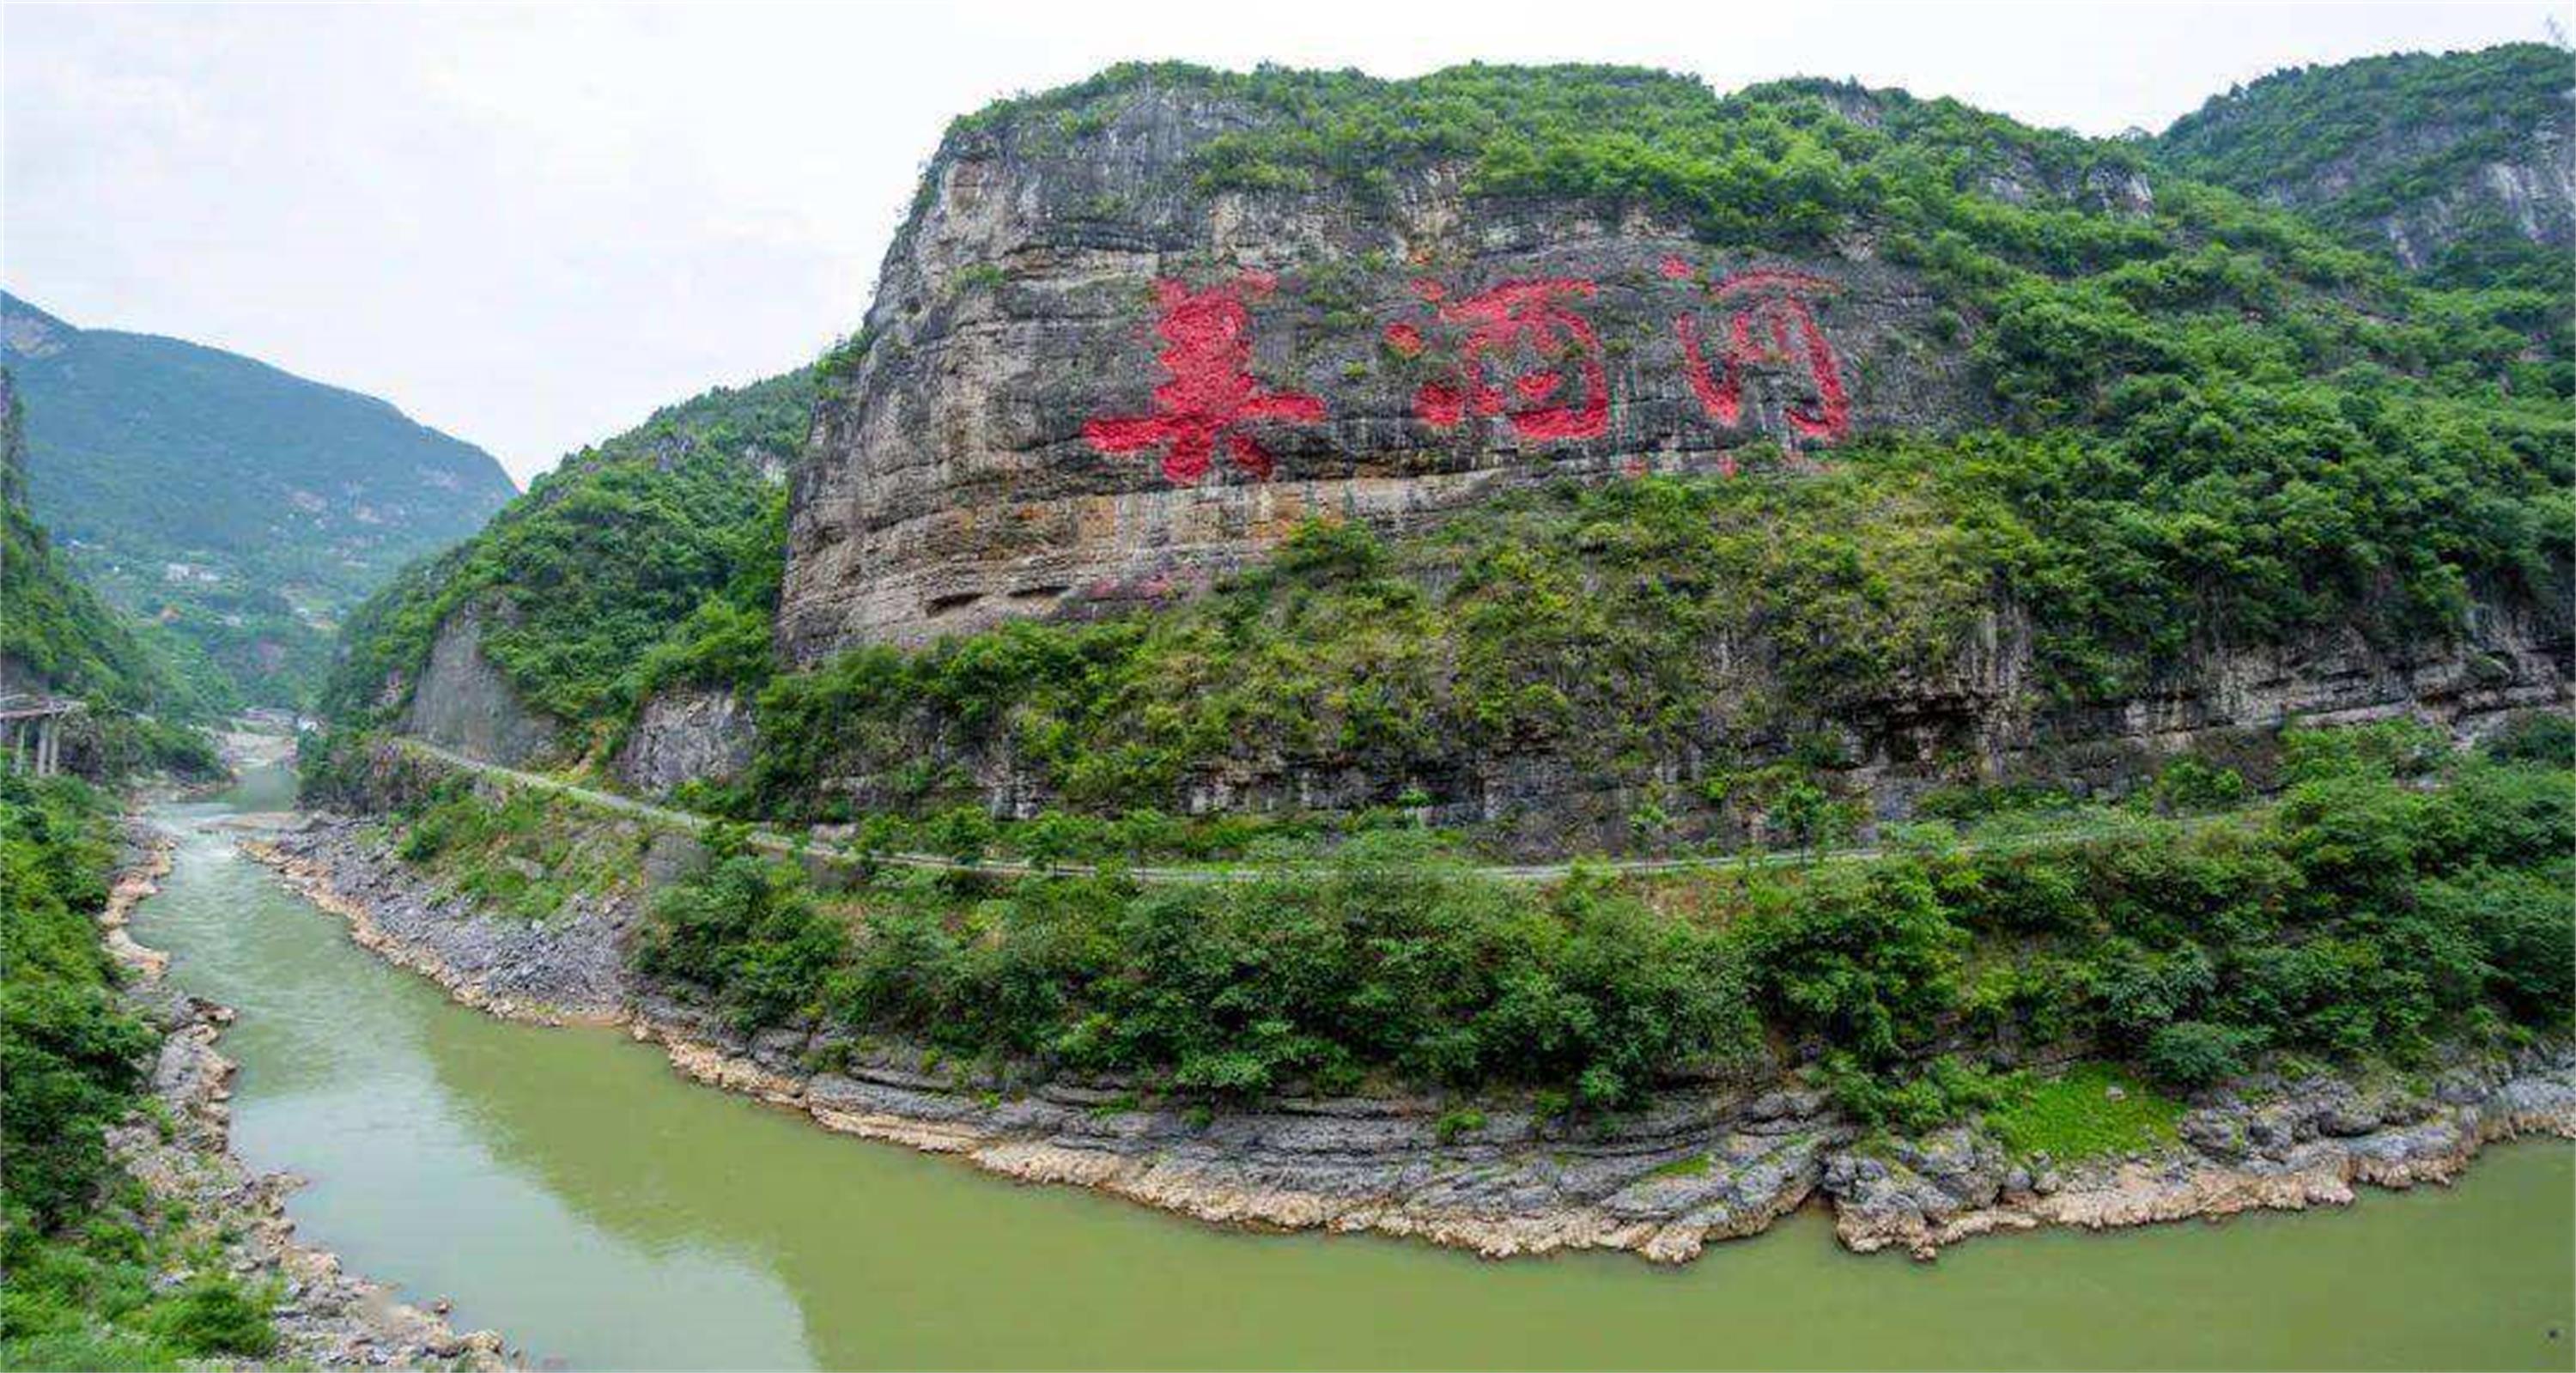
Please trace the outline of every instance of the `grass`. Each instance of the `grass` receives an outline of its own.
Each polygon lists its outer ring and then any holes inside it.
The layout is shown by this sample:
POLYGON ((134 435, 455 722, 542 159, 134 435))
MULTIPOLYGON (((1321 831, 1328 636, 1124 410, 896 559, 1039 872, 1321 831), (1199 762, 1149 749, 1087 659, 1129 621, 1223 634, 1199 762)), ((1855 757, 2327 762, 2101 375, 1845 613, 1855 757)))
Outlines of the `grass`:
POLYGON ((2044 1154, 2061 1163, 2168 1146, 2178 1140, 2177 1125, 2185 1108, 2120 1067, 2101 1063, 2079 1064, 2054 1079, 2034 1080, 2008 1102, 1987 1114, 1990 1128, 2016 1156, 2044 1154))
POLYGON ((1648 1175, 1653 1178, 1692 1178, 1706 1176, 1713 1169, 1713 1158, 1706 1154, 1695 1154, 1671 1161, 1656 1168, 1648 1175))

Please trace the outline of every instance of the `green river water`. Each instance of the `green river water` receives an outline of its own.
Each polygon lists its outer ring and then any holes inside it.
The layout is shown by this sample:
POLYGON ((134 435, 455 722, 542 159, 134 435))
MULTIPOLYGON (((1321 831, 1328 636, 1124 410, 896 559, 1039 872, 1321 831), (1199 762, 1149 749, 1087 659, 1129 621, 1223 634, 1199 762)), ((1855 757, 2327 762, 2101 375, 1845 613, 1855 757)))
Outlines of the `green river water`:
POLYGON ((1021 1187, 954 1162, 832 1135, 787 1114, 678 1078, 655 1051, 604 1031, 513 1026, 452 1005, 430 982, 381 963, 199 821, 288 803, 292 783, 268 771, 220 801, 163 807, 156 818, 181 835, 174 872, 136 915, 136 937, 172 953, 177 981, 240 1011, 221 1048, 237 1062, 236 1145, 253 1166, 311 1178, 289 1205, 303 1236, 418 1301, 452 1297, 458 1328, 495 1327, 536 1359, 578 1367, 1364 1366, 1369 1367, 2571 1367, 2576 1321, 2576 1149, 2546 1142, 2495 1149, 2455 1188, 2368 1195, 2350 1211, 2096 1234, 2052 1232, 1970 1242, 1933 1264, 1841 1252, 1823 1218, 1809 1213, 1675 1269, 1616 1254, 1493 1263, 1404 1241, 1228 1232, 1073 1189, 1021 1187))

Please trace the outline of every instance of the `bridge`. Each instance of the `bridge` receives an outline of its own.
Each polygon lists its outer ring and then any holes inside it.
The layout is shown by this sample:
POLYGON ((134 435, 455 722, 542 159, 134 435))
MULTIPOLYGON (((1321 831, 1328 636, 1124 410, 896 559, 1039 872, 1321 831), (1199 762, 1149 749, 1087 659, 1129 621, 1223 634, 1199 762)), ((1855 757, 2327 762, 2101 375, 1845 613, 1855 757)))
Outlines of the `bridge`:
POLYGON ((12 770, 46 778, 61 772, 61 738, 65 719, 86 712, 86 703, 79 700, 32 693, 0 694, 0 747, 4 747, 12 770))

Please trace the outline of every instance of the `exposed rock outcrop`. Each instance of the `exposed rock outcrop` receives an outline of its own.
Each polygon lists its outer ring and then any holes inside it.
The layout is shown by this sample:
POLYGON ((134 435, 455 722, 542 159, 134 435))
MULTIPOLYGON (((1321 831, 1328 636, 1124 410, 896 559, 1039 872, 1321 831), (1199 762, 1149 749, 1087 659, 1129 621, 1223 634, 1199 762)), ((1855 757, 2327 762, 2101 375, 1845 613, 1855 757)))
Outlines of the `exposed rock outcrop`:
POLYGON ((2244 1211, 2349 1204, 2358 1184, 2397 1188, 2451 1181, 2488 1142, 2530 1134, 2576 1135, 2576 1052, 2564 1045, 2507 1056, 2455 1055, 2425 1090, 2371 1089, 2344 1079, 2253 1077, 2206 1095, 2180 1123, 2181 1145, 2052 1169, 2047 1159, 2015 1160, 1972 1131, 1956 1128, 1919 1141, 1900 1141, 1882 1154, 1837 1156, 1828 1166, 1825 1184, 1835 1197, 1838 1230, 1846 1245, 1864 1252, 1896 1245, 1926 1258, 1944 1244, 1999 1230, 2065 1225, 2096 1229, 2235 1214, 2244 1211))
POLYGON ((483 911, 465 897, 434 892, 407 873, 384 842, 369 843, 349 828, 324 826, 328 842, 311 842, 291 832, 272 840, 244 838, 242 852, 279 869, 307 898, 349 922, 351 939, 396 964, 433 978, 462 1002, 509 1018, 549 1024, 616 1022, 630 994, 624 960, 627 939, 636 911, 626 903, 573 897, 555 918, 539 923, 483 911))
POLYGON ((488 761, 516 767, 555 748, 560 733, 556 724, 526 705, 516 690, 483 653, 482 642, 487 626, 505 623, 510 611, 506 598, 490 597, 466 605, 440 623, 428 658, 401 719, 401 730, 488 761))
POLYGON ((644 795, 662 794, 691 779, 722 783, 737 777, 750 762, 755 741, 753 712, 732 689, 681 686, 664 690, 644 702, 626 742, 613 763, 620 783, 644 795))

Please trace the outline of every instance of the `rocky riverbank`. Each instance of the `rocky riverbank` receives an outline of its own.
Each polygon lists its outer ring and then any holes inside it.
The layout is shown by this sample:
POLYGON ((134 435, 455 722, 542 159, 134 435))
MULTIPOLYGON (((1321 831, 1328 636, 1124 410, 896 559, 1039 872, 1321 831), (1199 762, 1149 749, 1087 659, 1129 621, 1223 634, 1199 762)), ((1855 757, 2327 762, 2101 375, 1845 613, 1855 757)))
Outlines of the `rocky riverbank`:
POLYGON ((1088 1186, 1217 1223, 1410 1235, 1499 1257, 1581 1248, 1623 1248, 1663 1262, 1691 1259, 1710 1241, 1755 1233, 1812 1198, 1832 1207, 1843 1242, 1862 1252, 1898 1246, 1923 1258, 1972 1235, 2044 1225, 2115 1226, 2350 1202, 2355 1186, 2448 1181, 2485 1143, 2522 1134, 2576 1135, 2576 1046, 2458 1056, 2409 1086, 2255 1076, 2197 1098, 2168 1149, 2064 1163, 2010 1157, 1992 1137, 1963 1126, 1914 1140, 1867 1139, 1817 1091, 1789 1085, 1695 1087, 1664 1092, 1646 1109, 1607 1121, 1554 1118, 1524 1107, 1409 1097, 1281 1099, 1255 1109, 1162 1108, 1119 1081, 1026 1080, 818 1027, 741 1035, 713 1016, 630 983, 619 952, 634 915, 608 902, 543 925, 494 917, 434 891, 361 825, 318 817, 247 850, 346 921, 359 942, 437 980, 461 1001, 498 1015, 548 1022, 612 1020, 663 1049, 682 1073, 805 1114, 828 1129, 948 1154, 1020 1180, 1088 1186))
POLYGON ((171 867, 171 836, 138 820, 127 822, 128 857, 100 919, 103 940, 112 957, 130 972, 126 993, 135 1010, 164 1035, 147 1088, 157 1106, 108 1132, 113 1157, 159 1202, 184 1206, 184 1225, 197 1235, 224 1237, 222 1251, 231 1275, 253 1283, 275 1282, 282 1295, 272 1319, 280 1340, 272 1359, 294 1366, 508 1368, 502 1338, 488 1330, 459 1334, 441 1316, 398 1301, 388 1289, 343 1270, 335 1254, 297 1242, 284 1200, 302 1181, 288 1174, 255 1174, 231 1149, 229 1101, 233 1066, 214 1046, 234 1015, 229 1008, 184 993, 164 979, 168 956, 135 942, 126 929, 134 906, 154 892, 171 867))

